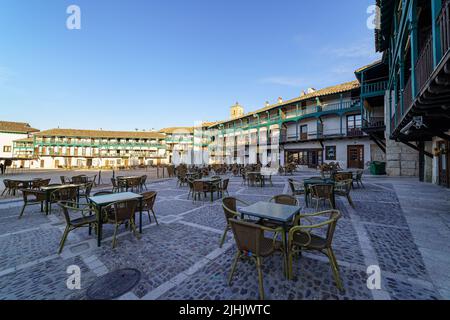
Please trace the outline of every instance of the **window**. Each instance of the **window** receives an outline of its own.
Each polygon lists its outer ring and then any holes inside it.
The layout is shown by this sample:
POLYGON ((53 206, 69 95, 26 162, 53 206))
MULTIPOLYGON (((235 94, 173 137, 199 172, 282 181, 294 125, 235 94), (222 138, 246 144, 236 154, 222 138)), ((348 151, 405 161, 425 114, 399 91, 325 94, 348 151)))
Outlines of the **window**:
POLYGON ((325 158, 330 161, 332 160, 336 160, 336 146, 327 146, 326 149, 326 153, 325 158))
POLYGON ((360 134, 361 129, 362 125, 362 119, 360 114, 356 114, 358 115, 353 115, 347 116, 347 134, 350 135, 354 136, 360 134))
POLYGON ((3 148, 3 152, 8 153, 12 151, 12 150, 11 146, 4 146, 3 148))

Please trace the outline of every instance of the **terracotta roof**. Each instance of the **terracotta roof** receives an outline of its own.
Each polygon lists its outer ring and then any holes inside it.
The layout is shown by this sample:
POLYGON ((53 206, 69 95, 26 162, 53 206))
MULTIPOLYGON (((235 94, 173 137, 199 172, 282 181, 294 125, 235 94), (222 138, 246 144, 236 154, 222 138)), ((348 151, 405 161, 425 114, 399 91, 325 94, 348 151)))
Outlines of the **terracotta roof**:
POLYGON ((31 143, 35 140, 32 138, 26 138, 22 139, 15 140, 12 142, 31 142, 31 143))
POLYGON ((355 73, 359 73, 363 71, 379 64, 382 63, 382 60, 378 60, 372 63, 362 67, 356 70, 355 73))
POLYGON ((33 132, 37 132, 40 130, 31 127, 28 123, 16 122, 0 121, 0 132, 17 133, 24 133, 24 134, 33 132))
POLYGON ((347 92, 360 88, 359 80, 353 80, 355 81, 348 82, 333 86, 324 88, 302 96, 280 103, 274 104, 244 115, 235 119, 226 120, 224 121, 218 122, 214 125, 212 127, 216 125, 230 122, 245 118, 256 114, 271 110, 279 107, 288 105, 311 99, 340 93, 347 92))
POLYGON ((157 132, 131 131, 114 131, 92 130, 66 129, 52 129, 40 132, 35 136, 52 136, 65 137, 104 138, 113 138, 146 139, 164 139, 165 136, 162 134, 157 132))
POLYGON ((168 134, 172 134, 176 132, 177 133, 194 133, 194 127, 172 127, 170 128, 165 128, 160 130, 159 132, 162 133, 168 134))

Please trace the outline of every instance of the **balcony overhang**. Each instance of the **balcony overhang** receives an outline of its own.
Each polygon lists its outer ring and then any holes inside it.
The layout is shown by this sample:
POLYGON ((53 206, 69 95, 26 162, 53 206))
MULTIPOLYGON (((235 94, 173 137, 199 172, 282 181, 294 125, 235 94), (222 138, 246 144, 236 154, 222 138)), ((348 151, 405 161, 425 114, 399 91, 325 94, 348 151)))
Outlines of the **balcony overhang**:
POLYGON ((434 71, 421 91, 405 113, 402 119, 398 123, 391 133, 391 139, 397 140, 400 136, 404 139, 411 141, 427 140, 436 135, 428 129, 432 127, 434 131, 443 132, 450 130, 450 51, 448 51, 434 71), (401 132, 414 118, 414 117, 422 116, 425 126, 418 129, 414 128, 406 132, 401 132))

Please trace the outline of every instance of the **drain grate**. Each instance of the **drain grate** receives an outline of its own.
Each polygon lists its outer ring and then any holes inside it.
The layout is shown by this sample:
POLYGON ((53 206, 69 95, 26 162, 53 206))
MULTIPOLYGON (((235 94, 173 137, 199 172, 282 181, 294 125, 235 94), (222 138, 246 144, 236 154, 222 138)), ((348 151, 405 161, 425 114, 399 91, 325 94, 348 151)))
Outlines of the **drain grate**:
POLYGON ((141 272, 136 269, 122 269, 114 271, 103 276, 95 281, 87 290, 87 298, 91 300, 109 300, 117 298, 132 290, 139 282, 141 278, 141 272))

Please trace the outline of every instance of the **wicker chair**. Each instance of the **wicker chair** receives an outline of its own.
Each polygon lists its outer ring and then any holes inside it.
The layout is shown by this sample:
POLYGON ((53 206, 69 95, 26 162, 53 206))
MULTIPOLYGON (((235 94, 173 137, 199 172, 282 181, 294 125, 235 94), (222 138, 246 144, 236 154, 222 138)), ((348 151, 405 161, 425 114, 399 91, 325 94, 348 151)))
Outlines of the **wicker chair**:
POLYGON ((140 188, 142 192, 144 189, 147 190, 148 190, 146 183, 148 178, 148 176, 147 175, 143 175, 141 178, 140 184, 140 188))
POLYGON ((7 179, 4 179, 3 181, 5 188, 1 195, 2 196, 6 195, 10 195, 12 190, 11 187, 11 180, 7 179))
POLYGON ((230 218, 229 222, 234 235, 238 251, 235 257, 229 277, 228 285, 231 285, 234 273, 235 273, 237 264, 240 259, 249 258, 254 261, 255 261, 258 274, 259 286, 259 298, 263 300, 264 298, 264 290, 262 268, 262 259, 272 255, 277 251, 284 253, 282 249, 283 244, 276 240, 278 230, 275 234, 273 239, 269 239, 263 236, 265 232, 271 232, 275 231, 257 224, 230 218))
POLYGON ((80 176, 76 176, 72 177, 71 182, 71 183, 76 184, 83 184, 88 183, 88 177, 84 175, 78 175, 80 176))
MULTIPOLYGON (((292 206, 298 206, 299 204, 297 198, 293 196, 284 194, 280 194, 282 195, 277 195, 271 198, 269 201, 274 203, 292 206)), ((282 227, 282 223, 279 223, 275 221, 261 220, 258 223, 268 228, 275 229, 282 227)), ((289 228, 293 226, 294 224, 295 218, 294 216, 294 220, 290 223, 288 225, 289 228)))
POLYGON ((85 185, 83 189, 80 193, 79 195, 80 199, 82 197, 86 199, 86 202, 90 201, 88 199, 90 196, 92 189, 94 185, 94 182, 90 182, 86 184, 85 185))
POLYGON ((333 238, 337 223, 341 217, 341 213, 335 209, 327 211, 306 215, 301 215, 300 219, 308 220, 309 224, 302 223, 290 229, 288 239, 288 250, 289 254, 288 259, 288 275, 291 280, 293 277, 293 258, 303 250, 311 250, 318 251, 326 255, 330 262, 337 287, 341 290, 343 290, 343 285, 339 275, 339 267, 335 256, 332 247, 333 238), (323 236, 324 232, 325 230, 325 237, 323 236))
POLYGON ((335 173, 334 176, 334 181, 338 182, 342 181, 351 180, 353 179, 353 174, 349 172, 343 172, 339 173, 335 173))
POLYGON ((305 191, 304 184, 298 181, 294 181, 293 179, 288 179, 289 186, 291 190, 292 196, 297 196, 305 194, 305 191))
POLYGON ((112 191, 113 193, 115 192, 119 192, 120 190, 119 185, 117 180, 113 178, 111 178, 112 187, 112 191))
POLYGON ((226 239, 227 233, 231 230, 231 226, 229 222, 230 219, 239 219, 240 215, 237 211, 237 203, 243 204, 244 206, 248 206, 249 204, 243 201, 236 198, 230 197, 226 197, 228 198, 223 198, 222 202, 222 206, 224 211, 225 219, 227 223, 226 227, 220 241, 220 248, 222 248, 224 243, 226 239))
POLYGON ((351 197, 350 194, 352 187, 353 180, 350 179, 348 180, 341 181, 336 183, 335 188, 335 194, 337 195, 346 197, 349 203, 353 208, 355 207, 351 197))
POLYGON ((192 193, 193 197, 193 202, 197 201, 197 196, 200 201, 200 199, 202 194, 204 194, 206 195, 207 190, 208 192, 208 185, 202 181, 194 181, 193 184, 193 189, 192 193))
POLYGON ((27 206, 36 205, 40 205, 41 207, 41 212, 43 212, 43 205, 46 200, 46 193, 43 191, 41 191, 33 189, 24 189, 22 190, 23 200, 24 203, 21 212, 19 216, 19 219, 21 219, 24 213, 27 206))
POLYGON ((230 179, 226 178, 228 179, 224 179, 221 184, 218 185, 218 190, 219 194, 223 197, 225 192, 229 197, 228 187, 230 179))
POLYGON ((333 207, 332 198, 333 198, 334 186, 330 184, 318 184, 310 186, 311 194, 310 192, 311 198, 311 199, 316 201, 316 210, 318 210, 320 201, 329 202, 330 206, 333 207))
POLYGON ((63 204, 68 203, 72 203, 77 202, 78 189, 75 187, 68 187, 70 188, 59 189, 54 191, 50 194, 50 198, 49 205, 50 206, 49 211, 51 213, 52 204, 55 203, 59 203, 63 204))
POLYGON ((60 176, 60 180, 63 185, 67 184, 71 184, 71 179, 68 177, 64 176, 60 176))
POLYGON ((58 203, 62 210, 64 217, 66 221, 66 227, 62 238, 59 247, 58 254, 62 254, 61 253, 64 247, 65 242, 69 233, 74 230, 83 227, 89 227, 89 233, 90 235, 93 224, 97 230, 98 223, 97 216, 92 214, 93 209, 90 205, 86 205, 82 208, 78 208, 76 203, 71 203, 67 202, 65 203, 58 203), (78 214, 78 218, 71 218, 71 212, 81 214, 81 218, 78 214))
POLYGON ((365 187, 362 181, 363 171, 364 170, 358 170, 356 173, 356 175, 354 179, 353 178, 353 182, 355 182, 358 186, 359 187, 365 188, 365 187))
MULTIPOLYGON (((150 213, 152 213, 154 218, 157 225, 159 225, 156 215, 153 208, 156 201, 157 193, 158 192, 151 191, 150 192, 146 192, 141 194, 143 196, 142 203, 143 204, 142 211, 146 211, 148 214, 149 221, 151 224, 151 217, 150 213)), ((137 208, 137 213, 139 210, 139 208, 137 208)))
POLYGON ((34 180, 31 186, 31 189, 34 189, 39 190, 40 188, 45 187, 49 185, 51 181, 51 179, 46 179, 44 180, 34 180))
POLYGON ((134 221, 134 217, 138 207, 138 200, 129 200, 131 201, 116 202, 102 208, 106 223, 114 224, 115 228, 113 236, 113 248, 116 248, 117 242, 117 235, 118 229, 121 225, 125 224, 129 224, 135 236, 139 239, 141 239, 137 231, 136 226, 134 221))

